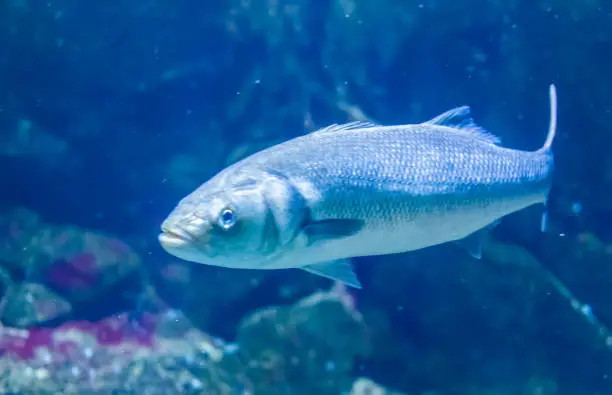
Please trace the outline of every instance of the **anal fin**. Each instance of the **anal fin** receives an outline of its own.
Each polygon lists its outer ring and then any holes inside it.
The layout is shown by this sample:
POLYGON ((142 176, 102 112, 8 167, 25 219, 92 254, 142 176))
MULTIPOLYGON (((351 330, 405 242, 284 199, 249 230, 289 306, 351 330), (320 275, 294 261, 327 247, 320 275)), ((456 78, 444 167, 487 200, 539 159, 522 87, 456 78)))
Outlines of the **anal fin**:
POLYGON ((481 235, 479 231, 475 233, 470 235, 465 238, 456 241, 455 243, 465 250, 471 256, 476 259, 482 259, 481 235))
POLYGON ((478 259, 482 259, 482 239, 484 234, 488 232, 499 224, 501 220, 496 220, 492 222, 492 223, 460 240, 456 240, 455 243, 461 247, 469 253, 473 258, 478 259))
POLYGON ((302 267, 301 269, 313 274, 318 275, 333 280, 341 282, 347 285, 359 289, 363 288, 357 276, 352 267, 351 261, 348 259, 341 259, 332 261, 319 263, 302 267))

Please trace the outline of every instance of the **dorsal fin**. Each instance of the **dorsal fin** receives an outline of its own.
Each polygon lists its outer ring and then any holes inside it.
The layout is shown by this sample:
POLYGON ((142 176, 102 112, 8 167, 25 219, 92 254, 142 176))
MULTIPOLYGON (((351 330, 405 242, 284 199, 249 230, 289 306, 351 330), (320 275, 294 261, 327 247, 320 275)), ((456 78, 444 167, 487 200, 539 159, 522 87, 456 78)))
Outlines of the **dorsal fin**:
POLYGON ((459 132, 468 133, 475 137, 489 142, 493 144, 501 144, 501 139, 482 128, 475 123, 471 115, 469 106, 462 106, 450 110, 443 113, 424 123, 429 124, 449 127, 459 132))
POLYGON ((373 128, 379 126, 381 126, 368 121, 354 121, 349 123, 341 124, 333 124, 323 128, 317 130, 311 133, 327 133, 343 131, 347 130, 364 129, 373 128))

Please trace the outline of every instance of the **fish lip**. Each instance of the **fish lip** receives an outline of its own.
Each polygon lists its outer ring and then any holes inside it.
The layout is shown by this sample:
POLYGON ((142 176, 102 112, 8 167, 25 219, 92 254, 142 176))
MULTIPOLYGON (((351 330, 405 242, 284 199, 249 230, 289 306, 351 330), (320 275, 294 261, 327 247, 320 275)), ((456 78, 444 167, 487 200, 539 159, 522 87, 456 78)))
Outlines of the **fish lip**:
POLYGON ((169 247, 180 247, 192 242, 193 238, 190 234, 179 228, 167 229, 169 228, 162 228, 162 233, 158 234, 158 238, 162 246, 169 247))

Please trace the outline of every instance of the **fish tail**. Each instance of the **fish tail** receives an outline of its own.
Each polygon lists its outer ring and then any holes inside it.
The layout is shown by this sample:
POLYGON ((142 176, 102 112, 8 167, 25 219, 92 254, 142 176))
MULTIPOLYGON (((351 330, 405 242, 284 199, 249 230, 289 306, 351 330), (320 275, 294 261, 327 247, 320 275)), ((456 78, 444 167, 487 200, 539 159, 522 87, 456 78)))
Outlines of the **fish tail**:
POLYGON ((557 117, 557 95, 555 85, 551 84, 549 88, 550 112, 550 117, 548 134, 544 144, 538 151, 541 152, 550 152, 551 150, 553 141, 556 133, 557 117))
MULTIPOLYGON (((550 117, 548 134, 544 144, 537 152, 546 154, 550 156, 552 152, 552 144, 556 133, 557 115, 557 97, 555 85, 551 84, 549 88, 550 112, 550 117)), ((548 201, 549 197, 547 192, 544 202, 544 209, 541 220, 540 228, 542 232, 548 232, 548 201)), ((552 164, 549 169, 552 170, 552 164)))

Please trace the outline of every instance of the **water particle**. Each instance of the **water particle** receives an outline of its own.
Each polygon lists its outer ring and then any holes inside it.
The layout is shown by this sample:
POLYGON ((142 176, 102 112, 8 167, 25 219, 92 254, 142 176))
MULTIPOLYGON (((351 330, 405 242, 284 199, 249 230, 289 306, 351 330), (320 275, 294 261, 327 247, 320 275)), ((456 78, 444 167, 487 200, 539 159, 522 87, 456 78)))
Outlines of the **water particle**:
POLYGON ((592 317, 592 308, 587 304, 583 305, 580 309, 582 313, 588 317, 592 317))
POLYGON ((47 369, 41 368, 40 369, 36 369, 35 374, 36 379, 41 380, 47 379, 49 377, 49 373, 47 369))
POLYGON ((122 368, 121 364, 120 363, 115 361, 115 362, 112 363, 112 371, 117 374, 121 372, 122 368))
POLYGON ((193 364, 195 361, 195 357, 193 353, 187 353, 185 356, 185 362, 189 365, 193 364))
POLYGON ((192 388, 197 389, 203 388, 202 387, 202 382, 199 380, 194 378, 194 379, 191 380, 191 384, 192 388))
POLYGON ((228 343, 224 348, 225 353, 228 354, 233 354, 238 351, 239 347, 236 343, 228 343))
POLYGON ((581 203, 579 201, 575 201, 574 203, 573 201, 571 208, 571 212, 575 215, 579 215, 582 211, 583 208, 581 203))
POLYGON ((172 309, 170 309, 164 314, 166 314, 166 318, 170 321, 173 321, 178 322, 179 320, 179 315, 177 311, 172 309))

